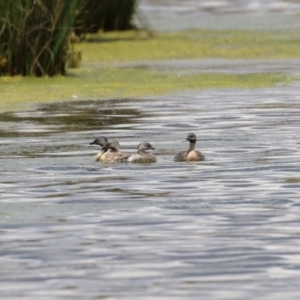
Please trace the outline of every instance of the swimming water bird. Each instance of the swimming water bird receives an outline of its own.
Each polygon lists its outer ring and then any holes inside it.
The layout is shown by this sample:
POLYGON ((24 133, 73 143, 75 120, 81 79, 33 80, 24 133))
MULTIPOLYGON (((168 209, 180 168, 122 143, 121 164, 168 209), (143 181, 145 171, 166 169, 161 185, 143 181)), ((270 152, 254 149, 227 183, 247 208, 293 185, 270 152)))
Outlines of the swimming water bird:
POLYGON ((155 150, 155 148, 148 142, 142 142, 138 145, 137 152, 138 153, 134 153, 128 156, 125 156, 122 160, 123 162, 140 163, 152 163, 157 161, 155 156, 151 153, 148 153, 145 151, 150 149, 155 150))
POLYGON ((99 153, 95 156, 94 161, 99 161, 113 163, 122 162, 143 163, 147 163, 156 162, 156 158, 152 153, 148 153, 145 151, 151 149, 155 150, 149 142, 143 142, 138 145, 137 153, 133 153, 120 151, 120 146, 118 142, 114 139, 108 139, 105 137, 99 137, 94 140, 91 144, 96 144, 102 147, 99 153))
POLYGON ((117 143, 119 147, 120 147, 119 143, 114 139, 107 139, 106 137, 102 136, 101 137, 95 138, 93 142, 90 143, 90 145, 97 144, 95 145, 100 145, 101 147, 105 147, 104 146, 108 141, 111 142, 117 143))
POLYGON ((120 150, 120 146, 118 142, 114 139, 107 139, 106 137, 102 136, 101 137, 95 138, 95 140, 94 141, 90 143, 90 145, 97 144, 95 145, 99 145, 102 147, 99 153, 94 157, 94 161, 96 162, 100 160, 102 159, 100 158, 104 159, 104 157, 102 158, 103 154, 107 152, 117 152, 120 150))
POLYGON ((130 153, 128 153, 120 151, 120 146, 118 142, 116 140, 110 139, 105 143, 100 152, 104 152, 101 154, 100 153, 97 155, 98 160, 96 161, 100 161, 99 160, 103 162, 115 163, 122 162, 122 160, 130 155, 130 153))
POLYGON ((201 161, 205 159, 205 156, 200 152, 195 150, 196 141, 197 139, 195 134, 193 133, 189 133, 187 136, 186 140, 187 140, 190 142, 189 147, 187 151, 182 151, 176 154, 174 158, 174 161, 201 161))

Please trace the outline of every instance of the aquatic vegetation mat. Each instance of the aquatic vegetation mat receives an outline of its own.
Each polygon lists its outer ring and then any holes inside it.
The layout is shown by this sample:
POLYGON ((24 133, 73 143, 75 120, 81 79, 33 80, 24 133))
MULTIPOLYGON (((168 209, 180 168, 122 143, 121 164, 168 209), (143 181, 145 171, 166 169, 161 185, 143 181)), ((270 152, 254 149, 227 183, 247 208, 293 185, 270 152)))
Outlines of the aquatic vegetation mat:
POLYGON ((121 33, 108 33, 88 36, 86 41, 79 45, 83 51, 85 61, 100 61, 104 62, 125 61, 155 60, 176 59, 222 58, 229 59, 278 59, 299 58, 299 33, 294 30, 286 31, 271 30, 267 31, 251 30, 189 30, 180 32, 158 33, 152 38, 148 37, 145 32, 133 31, 121 33))
POLYGON ((72 76, 63 77, 59 76, 52 78, 46 78, 4 77, 0 78, 1 99, 5 100, 0 102, 0 111, 21 109, 25 108, 28 103, 39 103, 57 101, 81 99, 104 99, 116 97, 138 97, 150 95, 156 95, 175 92, 190 89, 221 88, 261 88, 267 86, 274 86, 280 84, 286 84, 290 81, 285 75, 277 74, 227 74, 215 73, 187 74, 181 75, 170 73, 155 72, 141 69, 127 68, 105 68, 100 70, 90 69, 80 69, 72 71, 72 76))
POLYGON ((139 61, 152 62, 158 62, 162 60, 222 58, 229 59, 276 59, 299 58, 299 42, 295 32, 289 32, 231 31, 192 30, 176 33, 162 33, 152 38, 148 38, 145 33, 135 31, 119 33, 99 34, 87 37, 86 41, 77 45, 77 49, 83 52, 83 62, 81 68, 68 71, 68 76, 59 76, 38 78, 8 77, 0 77, 0 86, 1 94, 0 111, 25 109, 29 103, 39 103, 70 100, 97 99, 105 99, 117 97, 136 97, 157 95, 191 89, 222 88, 261 88, 288 84, 296 78, 282 73, 266 73, 248 74, 246 69, 244 74, 208 73, 200 73, 190 72, 187 68, 184 73, 177 70, 172 71, 135 67, 129 64, 139 61), (130 65, 124 66, 124 62, 130 65))

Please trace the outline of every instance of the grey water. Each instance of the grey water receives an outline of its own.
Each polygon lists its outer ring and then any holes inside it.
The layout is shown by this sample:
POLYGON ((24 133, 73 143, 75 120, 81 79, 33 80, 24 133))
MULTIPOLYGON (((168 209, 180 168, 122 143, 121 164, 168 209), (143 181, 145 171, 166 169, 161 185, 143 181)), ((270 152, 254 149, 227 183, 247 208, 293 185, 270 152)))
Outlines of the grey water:
POLYGON ((233 89, 197 91, 152 98, 73 102, 43 105, 24 112, 8 112, 1 115, 0 132, 1 137, 0 168, 1 172, 0 195, 0 299, 200 299, 298 299, 300 274, 300 164, 299 138, 300 98, 297 86, 256 90, 233 89), (139 141, 148 140, 155 148, 157 163, 147 165, 93 163, 93 157, 99 149, 88 144, 96 137, 101 135, 116 138, 124 150, 134 151, 139 141), (175 163, 172 158, 176 152, 188 148, 184 138, 189 131, 198 134, 197 149, 205 153, 206 161, 194 163, 175 163))
MULTIPOLYGON (((201 299, 216 300, 249 299, 266 300, 299 299, 300 261, 300 125, 300 105, 299 84, 291 86, 260 89, 215 89, 200 91, 189 91, 162 96, 133 99, 64 102, 37 106, 23 112, 4 112, 0 117, 0 299, 44 300, 71 299, 201 299), (93 162, 94 155, 99 151, 98 147, 89 145, 94 138, 102 135, 117 139, 124 150, 135 151, 139 141, 148 140, 154 146, 157 163, 147 165, 139 164, 106 164, 93 162), (187 148, 186 134, 193 131, 198 137, 197 148, 205 154, 206 161, 194 163, 174 163, 173 158, 176 153, 187 148)), ((175 30, 189 28, 299 28, 299 3, 295 1, 259 0, 255 1, 166 1, 142 0, 141 6, 155 29, 175 30)), ((278 72, 298 75, 299 60, 263 61, 229 60, 183 61, 153 63, 144 67, 180 73, 210 71, 227 73, 278 72)))
POLYGON ((199 28, 206 29, 214 29, 218 30, 223 29, 285 29, 299 29, 300 25, 300 20, 299 16, 300 10, 300 2, 296 0, 183 0, 140 0, 138 8, 141 14, 137 19, 138 25, 147 25, 158 31, 169 31, 199 28))

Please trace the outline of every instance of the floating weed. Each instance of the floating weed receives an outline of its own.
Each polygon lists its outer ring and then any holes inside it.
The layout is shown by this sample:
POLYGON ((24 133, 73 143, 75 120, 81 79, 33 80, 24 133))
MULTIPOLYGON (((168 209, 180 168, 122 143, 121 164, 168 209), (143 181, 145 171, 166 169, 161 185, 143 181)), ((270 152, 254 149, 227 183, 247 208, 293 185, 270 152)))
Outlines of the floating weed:
POLYGON ((165 59, 185 59, 226 58, 231 59, 244 58, 248 59, 261 58, 276 59, 285 58, 299 58, 298 44, 296 32, 292 31, 285 32, 277 31, 266 32, 245 30, 241 31, 228 30, 224 31, 202 30, 191 30, 177 33, 162 33, 150 39, 144 32, 134 31, 118 33, 100 34, 88 36, 87 41, 78 46, 82 50, 83 60, 81 68, 69 70, 67 76, 60 76, 36 78, 10 77, 0 77, 0 84, 1 96, 0 111, 25 109, 29 103, 36 103, 60 101, 79 99, 105 99, 113 97, 136 97, 156 95, 191 89, 224 88, 261 88, 288 84, 298 78, 277 73, 241 74, 207 73, 175 72, 168 72, 156 70, 148 70, 147 68, 119 67, 118 62, 149 61, 157 61, 165 59))
POLYGON ((173 73, 155 72, 145 69, 123 68, 110 68, 96 69, 81 68, 69 72, 71 76, 57 76, 49 78, 36 78, 24 77, 0 78, 1 97, 3 100, 0 104, 0 111, 24 109, 28 103, 38 103, 82 99, 102 99, 114 97, 138 97, 152 95, 157 95, 191 89, 224 88, 260 88, 268 86, 275 86, 279 84, 288 84, 291 80, 284 75, 278 74, 233 74, 211 73, 189 74, 179 76, 173 73))

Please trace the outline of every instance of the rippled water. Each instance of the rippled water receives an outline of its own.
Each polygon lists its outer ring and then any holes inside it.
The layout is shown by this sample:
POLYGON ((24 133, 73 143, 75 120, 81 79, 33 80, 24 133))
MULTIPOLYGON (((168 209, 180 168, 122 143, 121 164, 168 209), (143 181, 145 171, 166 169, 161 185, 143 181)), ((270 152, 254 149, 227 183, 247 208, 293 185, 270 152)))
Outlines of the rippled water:
POLYGON ((0 299, 228 299, 299 299, 300 259, 300 189, 299 143, 300 99, 298 87, 255 90, 208 90, 154 98, 81 102, 47 105, 26 112, 1 114, 0 127, 1 144, 0 161, 1 179, 0 188, 0 265, 0 299), (139 141, 148 140, 156 149, 157 163, 149 165, 93 163, 93 157, 99 149, 88 144, 98 135, 105 135, 119 140, 123 149, 134 151, 139 141), (173 155, 188 146, 183 141, 188 132, 195 132, 198 137, 197 148, 206 155, 206 161, 197 163, 174 163, 173 155))
MULTIPOLYGON (((251 299, 266 300, 299 299, 300 261, 300 170, 299 161, 300 103, 299 86, 254 90, 216 90, 198 91, 153 98, 64 103, 41 106, 26 112, 0 114, 0 299, 131 299, 210 299, 251 299), (149 165, 93 163, 93 157, 99 149, 88 144, 96 137, 101 135, 118 139, 123 149, 134 151, 139 141, 148 140, 156 149, 157 163, 149 165), (185 137, 188 132, 195 132, 198 137, 197 148, 205 154, 207 160, 197 163, 174 163, 173 158, 175 152, 186 149, 185 137)), ((258 27, 299 28, 299 17, 293 14, 299 11, 299 4, 295 1, 260 0, 256 1, 166 1, 143 0, 141 6, 146 12, 155 29, 214 28, 258 27)), ((298 72, 298 61, 261 62, 213 60, 209 61, 192 61, 162 62, 151 67, 173 70, 195 71, 204 70, 227 72, 298 72)))
POLYGON ((300 5, 298 0, 184 0, 186 1, 178 0, 141 0, 139 4, 149 10, 157 11, 162 10, 166 11, 183 12, 192 12, 196 10, 202 11, 206 11, 216 13, 243 12, 266 13, 271 12, 271 13, 275 12, 294 13, 300 9, 300 5))
POLYGON ((148 25, 158 31, 163 30, 178 30, 194 28, 223 29, 281 29, 299 29, 300 23, 299 12, 300 14, 300 2, 296 0, 202 0, 140 0, 139 5, 140 14, 137 21, 139 26, 148 25))

